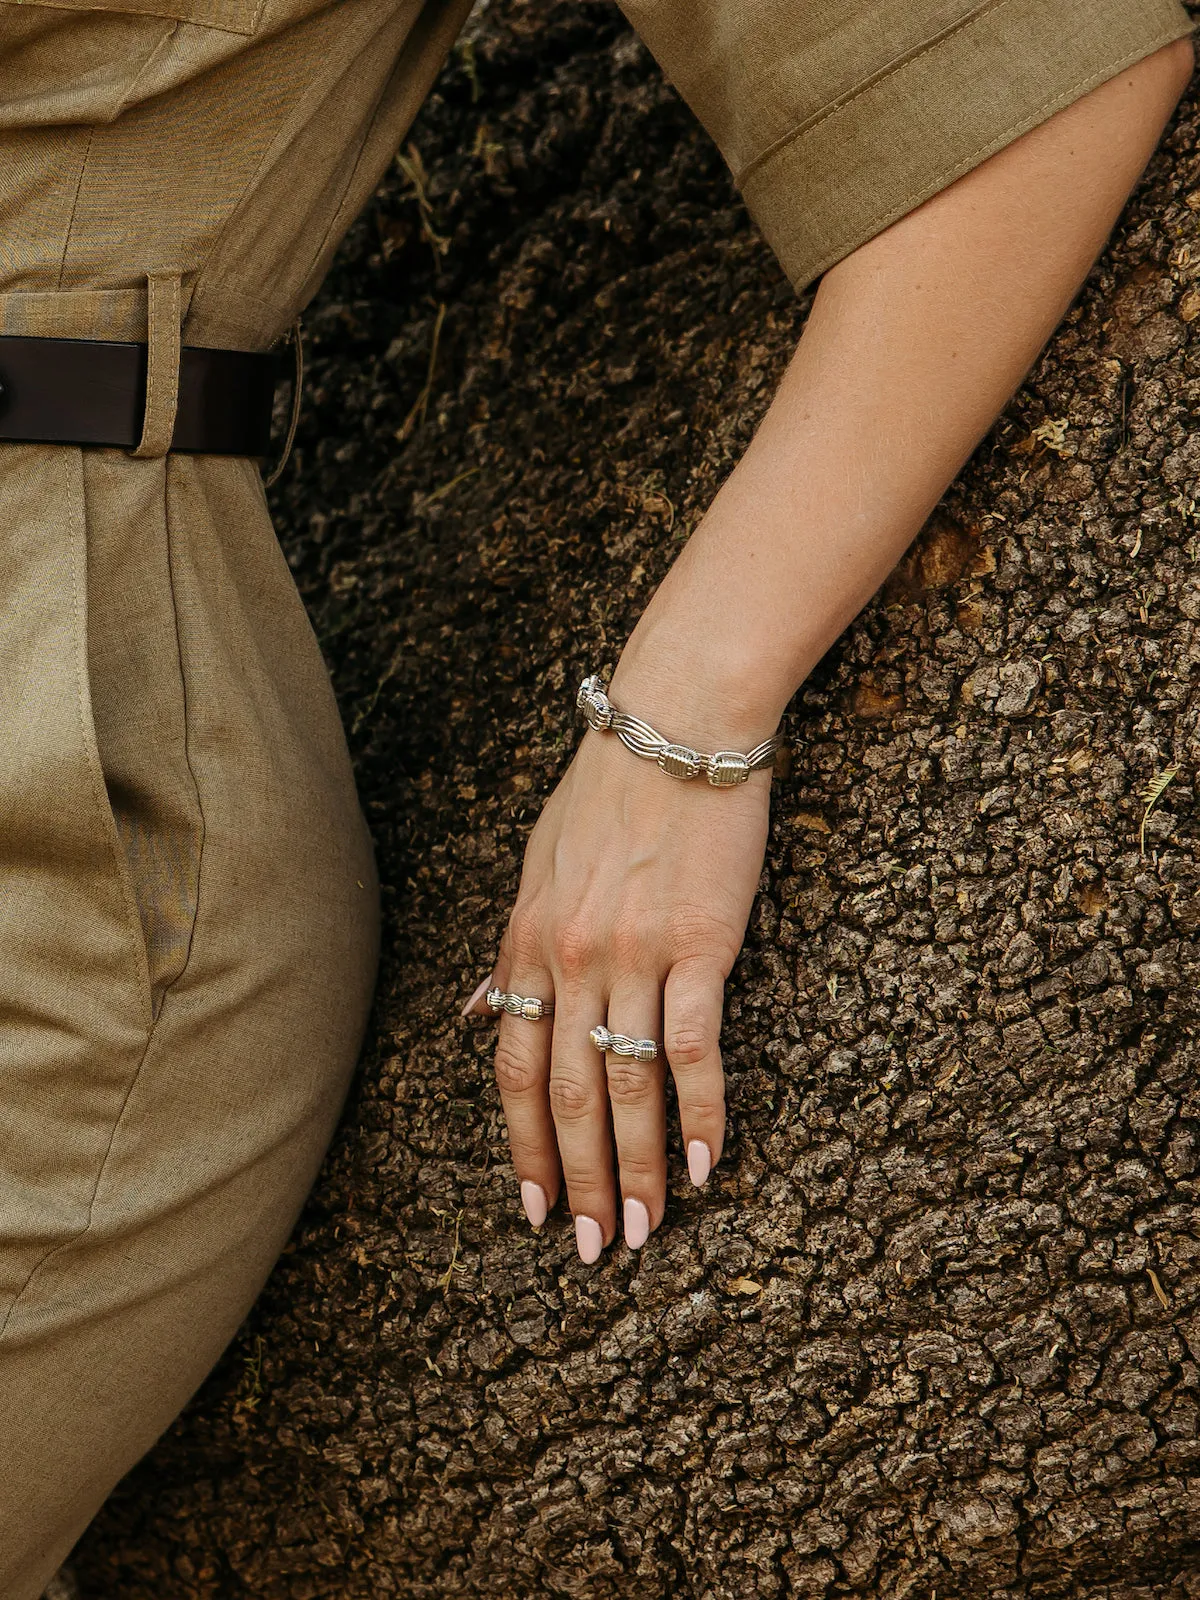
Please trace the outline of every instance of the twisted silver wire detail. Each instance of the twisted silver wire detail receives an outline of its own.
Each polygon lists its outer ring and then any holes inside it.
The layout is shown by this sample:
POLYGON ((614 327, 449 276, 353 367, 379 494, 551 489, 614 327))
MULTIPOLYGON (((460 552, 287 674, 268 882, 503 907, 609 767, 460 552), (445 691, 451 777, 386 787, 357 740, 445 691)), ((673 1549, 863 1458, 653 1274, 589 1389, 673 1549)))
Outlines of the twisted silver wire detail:
POLYGON ((658 1055, 658 1045, 653 1039, 634 1039, 628 1036, 612 1033, 605 1027, 601 1025, 590 1031, 589 1038, 598 1050, 623 1057, 629 1057, 646 1063, 655 1060, 658 1055))
POLYGON ((538 1021, 553 1014, 553 1002, 503 991, 497 987, 488 990, 485 997, 486 1003, 495 1014, 505 1013, 515 1016, 521 1016, 527 1020, 538 1021))
POLYGON ((778 733, 745 754, 729 751, 706 753, 667 740, 645 721, 612 705, 597 675, 584 678, 577 695, 576 705, 583 713, 590 727, 599 732, 612 731, 631 752, 644 759, 653 760, 669 775, 685 782, 703 774, 711 786, 730 787, 747 781, 752 771, 772 766, 782 741, 778 733))

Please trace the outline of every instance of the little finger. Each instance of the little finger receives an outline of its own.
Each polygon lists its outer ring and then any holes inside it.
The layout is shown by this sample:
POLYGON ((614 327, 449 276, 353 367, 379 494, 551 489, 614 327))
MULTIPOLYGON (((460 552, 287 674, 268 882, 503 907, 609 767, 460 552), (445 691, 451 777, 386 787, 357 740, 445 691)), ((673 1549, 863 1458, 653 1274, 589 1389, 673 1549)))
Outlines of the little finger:
POLYGON ((666 1053, 676 1085, 681 1127, 690 1177, 696 1186, 702 1186, 722 1152, 725 1123, 724 1079, 719 1043, 724 983, 723 973, 717 965, 699 961, 687 961, 676 964, 668 975, 664 991, 664 1036, 666 1053))

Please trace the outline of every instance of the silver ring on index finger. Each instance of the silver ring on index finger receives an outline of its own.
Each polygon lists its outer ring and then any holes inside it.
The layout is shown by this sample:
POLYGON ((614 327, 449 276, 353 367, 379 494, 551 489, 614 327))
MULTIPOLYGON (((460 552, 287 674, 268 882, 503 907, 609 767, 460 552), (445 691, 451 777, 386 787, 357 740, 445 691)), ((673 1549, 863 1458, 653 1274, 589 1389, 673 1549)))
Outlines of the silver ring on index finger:
POLYGON ((498 988, 488 989, 485 999, 488 1006, 497 1015, 504 1013, 514 1016, 519 1016, 531 1021, 538 1021, 552 1016, 554 1008, 553 1001, 532 997, 522 996, 516 993, 503 991, 498 988))

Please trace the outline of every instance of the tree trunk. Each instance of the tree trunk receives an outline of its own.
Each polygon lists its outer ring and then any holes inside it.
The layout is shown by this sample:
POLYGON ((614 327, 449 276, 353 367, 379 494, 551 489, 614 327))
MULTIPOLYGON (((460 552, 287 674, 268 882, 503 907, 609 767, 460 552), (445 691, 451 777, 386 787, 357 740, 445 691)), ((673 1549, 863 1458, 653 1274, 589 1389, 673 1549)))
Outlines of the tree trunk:
POLYGON ((746 217, 717 155, 609 4, 498 0, 476 20, 310 316, 310 385, 295 458, 274 496, 280 532, 332 666, 386 883, 387 945, 374 1031, 342 1130, 295 1241, 237 1343, 190 1410, 104 1511, 75 1558, 89 1600, 373 1600, 379 1596, 703 1600, 860 1595, 886 1600, 1177 1600, 1200 1596, 1200 1239, 1197 1232, 1200 880, 1195 788, 1200 758, 1200 145, 1190 98, 1075 308, 898 573, 822 664, 792 709, 793 771, 777 785, 766 875, 726 1006, 733 1139, 706 1193, 691 1191, 675 1141, 667 1221, 639 1256, 618 1245, 585 1269, 562 1208, 536 1238, 521 1218, 489 1065, 493 1028, 457 1016, 496 951, 529 830, 578 736, 572 694, 583 671, 610 669, 644 602, 752 434, 806 315, 746 217))

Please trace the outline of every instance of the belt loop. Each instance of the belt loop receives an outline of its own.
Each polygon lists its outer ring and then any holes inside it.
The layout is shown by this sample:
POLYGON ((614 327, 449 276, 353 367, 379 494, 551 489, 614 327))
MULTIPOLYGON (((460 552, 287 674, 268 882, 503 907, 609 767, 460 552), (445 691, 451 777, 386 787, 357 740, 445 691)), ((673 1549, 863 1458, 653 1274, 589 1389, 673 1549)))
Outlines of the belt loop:
POLYGON ((174 431, 177 407, 181 340, 181 282, 178 274, 149 274, 147 280, 147 362, 145 407, 142 437, 132 456, 140 458, 162 457, 169 451, 174 431))

